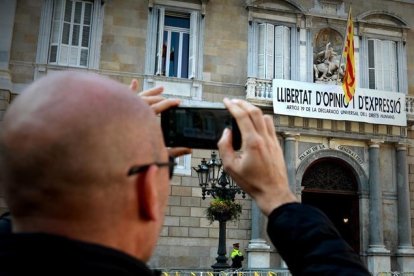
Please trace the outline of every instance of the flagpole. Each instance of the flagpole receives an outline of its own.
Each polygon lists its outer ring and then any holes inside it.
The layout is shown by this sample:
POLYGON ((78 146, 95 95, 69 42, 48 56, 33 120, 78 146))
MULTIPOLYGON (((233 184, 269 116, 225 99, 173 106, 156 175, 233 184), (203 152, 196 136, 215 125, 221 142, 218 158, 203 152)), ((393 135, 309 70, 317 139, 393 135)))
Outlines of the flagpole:
POLYGON ((337 71, 337 75, 336 84, 337 86, 339 79, 339 74, 341 69, 341 65, 343 57, 343 55, 347 39, 348 35, 348 30, 347 30, 349 19, 350 21, 351 7, 352 3, 351 2, 349 9, 346 24, 346 30, 345 28, 346 33, 345 37, 343 41, 343 45, 339 62, 339 67, 337 71))

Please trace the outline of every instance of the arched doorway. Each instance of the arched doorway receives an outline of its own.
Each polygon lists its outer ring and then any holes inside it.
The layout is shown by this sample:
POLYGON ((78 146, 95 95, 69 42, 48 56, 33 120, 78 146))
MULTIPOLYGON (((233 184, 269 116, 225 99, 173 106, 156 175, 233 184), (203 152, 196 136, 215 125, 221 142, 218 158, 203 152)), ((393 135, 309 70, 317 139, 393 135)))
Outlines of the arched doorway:
POLYGON ((304 187, 302 194, 302 202, 316 207, 323 211, 331 220, 344 238, 356 252, 360 252, 359 217, 358 190, 358 186, 354 171, 347 163, 340 159, 334 158, 322 158, 313 162, 306 170, 302 179, 302 187, 304 187))

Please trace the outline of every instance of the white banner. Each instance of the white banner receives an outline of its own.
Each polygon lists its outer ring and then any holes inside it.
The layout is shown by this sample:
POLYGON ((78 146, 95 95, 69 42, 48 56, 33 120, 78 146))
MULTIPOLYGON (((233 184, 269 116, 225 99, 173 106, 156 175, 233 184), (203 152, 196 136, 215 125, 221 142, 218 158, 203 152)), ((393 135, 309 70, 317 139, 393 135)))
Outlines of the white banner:
POLYGON ((278 79, 273 79, 273 106, 275 114, 279 114, 311 118, 365 122, 375 124, 406 126, 407 122, 405 107, 405 94, 399 93, 367 89, 361 88, 357 88, 354 96, 349 104, 345 104, 343 91, 341 86, 311 83, 278 79))

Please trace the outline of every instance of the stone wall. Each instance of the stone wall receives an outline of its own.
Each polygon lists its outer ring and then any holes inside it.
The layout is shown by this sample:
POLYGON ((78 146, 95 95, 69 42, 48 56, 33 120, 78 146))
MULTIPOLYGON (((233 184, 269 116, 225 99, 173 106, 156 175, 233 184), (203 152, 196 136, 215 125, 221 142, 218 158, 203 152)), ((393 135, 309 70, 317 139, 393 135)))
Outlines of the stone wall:
POLYGON ((147 31, 147 25, 148 9, 145 8, 146 1, 123 0, 125 1, 108 1, 105 7, 105 16, 103 29, 102 44, 101 52, 100 69, 101 70, 110 74, 123 74, 142 75, 144 71, 145 59, 145 47, 147 31), (141 2, 140 4, 136 2, 141 2))
POLYGON ((36 59, 37 45, 41 11, 43 1, 17 1, 17 3, 11 51, 10 64, 10 70, 13 83, 24 84, 32 82, 34 78, 34 67, 36 59))

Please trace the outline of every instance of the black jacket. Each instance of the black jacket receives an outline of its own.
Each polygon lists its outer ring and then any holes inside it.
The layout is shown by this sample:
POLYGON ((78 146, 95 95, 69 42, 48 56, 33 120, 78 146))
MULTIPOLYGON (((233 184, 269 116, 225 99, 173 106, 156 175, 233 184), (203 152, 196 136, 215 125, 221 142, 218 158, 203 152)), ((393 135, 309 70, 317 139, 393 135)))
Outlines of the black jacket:
POLYGON ((4 234, 0 236, 0 276, 19 275, 118 275, 124 276, 135 275, 154 275, 144 263, 132 257, 117 250, 95 244, 87 243, 58 236, 46 234, 4 234))
POLYGON ((361 261, 358 255, 353 250, 341 237, 339 233, 329 219, 320 211, 313 207, 297 203, 290 203, 282 206, 274 210, 269 216, 267 232, 273 243, 284 260, 293 275, 350 275, 354 276, 363 275, 371 275, 361 261))

